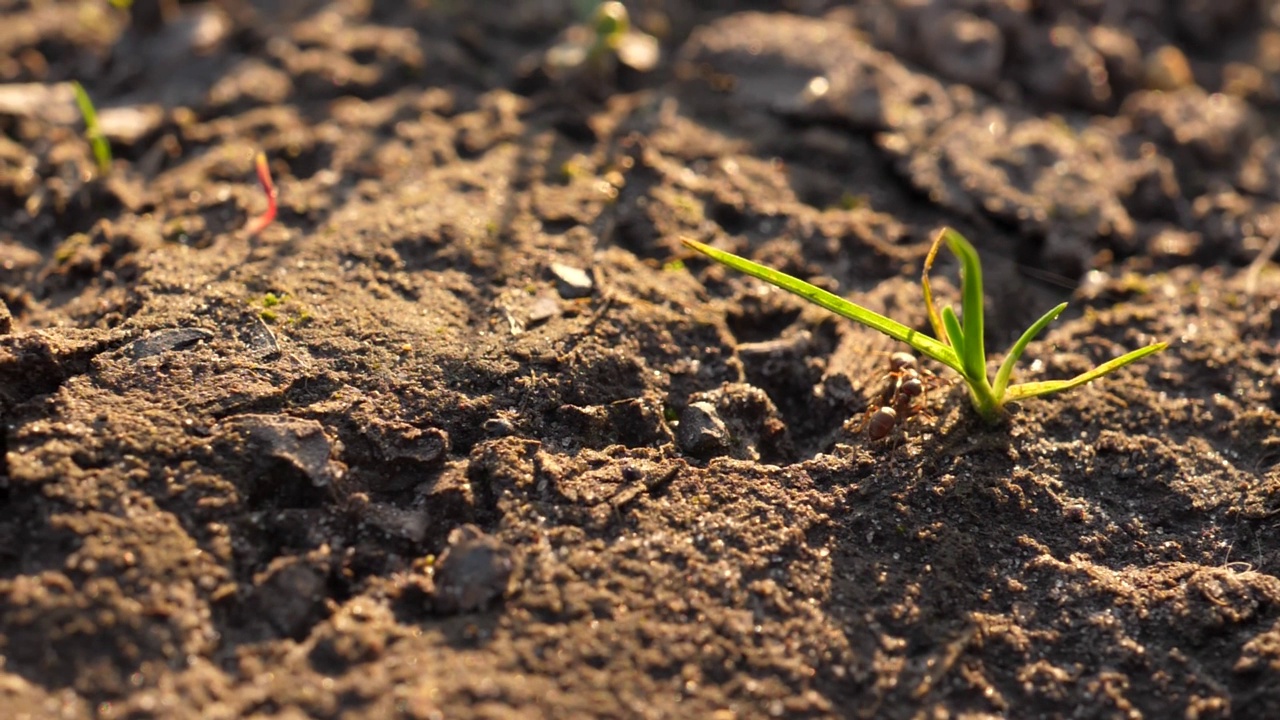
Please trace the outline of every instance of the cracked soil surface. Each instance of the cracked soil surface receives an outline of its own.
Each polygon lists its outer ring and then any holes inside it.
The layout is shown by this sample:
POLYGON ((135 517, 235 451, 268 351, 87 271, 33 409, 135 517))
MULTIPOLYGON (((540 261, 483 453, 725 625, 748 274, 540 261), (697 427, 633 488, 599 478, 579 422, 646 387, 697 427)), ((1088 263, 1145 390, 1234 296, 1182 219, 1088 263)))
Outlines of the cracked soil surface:
MULTIPOLYGON (((1229 718, 1280 718, 1280 276, 1265 255, 1280 226, 1280 7, 1268 0, 1034 3, 939 0, 628 2, 635 25, 658 38, 662 59, 650 72, 610 60, 572 68, 547 50, 572 39, 582 2, 146 2, 0 0, 0 705, 6 718, 1229 718), (933 233, 945 224, 961 229, 985 259, 993 358, 1046 309, 1069 299, 1071 310, 1026 352, 1021 379, 1064 378, 1156 339, 1171 349, 1073 392, 1026 402, 997 428, 975 422, 956 380, 939 367, 923 411, 875 442, 860 427, 885 381, 894 342, 685 251, 679 238, 694 237, 801 276, 924 330, 918 278, 933 233), (67 82, 74 79, 92 95, 116 159, 105 177, 96 167, 67 82), (280 190, 279 218, 254 237, 245 227, 267 207, 252 165, 264 150, 280 190)), ((955 262, 935 268, 937 292, 958 304, 955 262)))

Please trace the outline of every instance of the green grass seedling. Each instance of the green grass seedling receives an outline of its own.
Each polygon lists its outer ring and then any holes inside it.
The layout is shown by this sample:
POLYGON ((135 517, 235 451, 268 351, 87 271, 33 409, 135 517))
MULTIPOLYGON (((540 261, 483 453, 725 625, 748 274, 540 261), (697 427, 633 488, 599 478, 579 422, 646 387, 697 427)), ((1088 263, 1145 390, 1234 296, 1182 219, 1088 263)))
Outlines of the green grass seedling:
POLYGON ((828 310, 871 328, 902 342, 959 373, 966 383, 973 409, 985 422, 994 423, 1003 416, 1007 403, 1075 388, 1166 348, 1166 342, 1155 343, 1125 354, 1068 380, 1053 380, 1010 385, 1013 367, 1031 341, 1065 310, 1067 304, 1063 303, 1051 309, 1018 338, 998 368, 993 380, 988 379, 984 340, 984 299, 980 261, 974 247, 954 229, 946 228, 940 232, 926 259, 921 284, 929 318, 936 337, 931 337, 792 276, 690 239, 681 239, 684 244, 720 263, 774 285, 828 310), (949 305, 939 312, 935 306, 928 275, 938 251, 944 242, 961 261, 962 320, 949 305))
POLYGON ((103 133, 99 124, 95 107, 86 91, 80 83, 76 81, 71 82, 76 101, 85 123, 85 135, 91 146, 101 176, 104 177, 109 174, 112 164, 112 156, 109 142, 103 133))
POLYGON ((591 21, 595 38, 587 54, 587 62, 598 68, 608 66, 611 57, 629 67, 642 72, 651 71, 657 64, 660 53, 659 44, 656 38, 633 27, 626 7, 622 2, 611 0, 599 4, 592 14, 591 21))

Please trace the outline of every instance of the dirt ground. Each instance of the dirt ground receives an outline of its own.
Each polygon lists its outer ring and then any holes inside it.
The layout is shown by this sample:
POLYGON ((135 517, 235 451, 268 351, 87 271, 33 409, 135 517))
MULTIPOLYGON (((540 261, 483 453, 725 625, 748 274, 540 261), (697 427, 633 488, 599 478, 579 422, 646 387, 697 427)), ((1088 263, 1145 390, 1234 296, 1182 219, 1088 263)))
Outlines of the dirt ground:
MULTIPOLYGON (((1280 718, 1280 277, 1266 244, 1280 235, 1280 6, 1268 0, 1015 2, 954 0, 629 2, 634 25, 659 40, 657 67, 599 52, 574 65, 589 2, 143 2, 0 0, 0 705, 4 718, 1216 718, 1280 718), (918 278, 933 232, 947 224, 962 230, 985 259, 992 358, 1057 301, 1072 307, 1024 357, 1020 379, 1064 378, 1149 341, 1169 340, 1171 349, 1070 393, 1025 402, 996 428, 975 421, 955 377, 939 366, 924 411, 875 441, 861 427, 885 381, 894 342, 689 253, 679 238, 697 238, 802 276, 925 330, 918 278), (108 174, 97 169, 68 81, 92 95, 115 158, 108 174), (252 163, 264 150, 280 190, 280 216, 257 236, 245 228, 268 207, 252 163)), ((934 271, 942 299, 958 304, 956 263, 947 255, 934 271)))

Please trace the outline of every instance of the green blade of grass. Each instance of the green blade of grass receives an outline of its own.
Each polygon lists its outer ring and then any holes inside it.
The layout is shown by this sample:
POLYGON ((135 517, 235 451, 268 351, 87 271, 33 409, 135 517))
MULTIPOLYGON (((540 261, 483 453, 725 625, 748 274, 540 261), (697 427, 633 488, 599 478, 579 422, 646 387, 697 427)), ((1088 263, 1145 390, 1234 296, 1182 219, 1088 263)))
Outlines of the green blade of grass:
POLYGON ((717 262, 783 289, 830 311, 878 331, 890 337, 908 344, 923 354, 961 372, 961 362, 955 350, 940 342, 889 318, 862 307, 795 277, 688 238, 682 238, 682 242, 688 247, 706 255, 717 262))
POLYGON ((1064 302, 1053 308, 1026 330, 1015 343, 998 369, 993 387, 993 392, 996 397, 1003 397, 1012 375, 1013 368, 1024 352, 1028 344, 1065 310, 1068 304, 1064 302))
POLYGON ((1154 353, 1168 348, 1168 342, 1159 342, 1130 352, 1105 363, 1071 379, 1026 383, 1009 387, 1004 398, 1010 400, 1024 399, 1067 390, 1082 385, 1154 353))
POLYGON ((967 343, 967 339, 961 326, 960 322, 951 306, 946 306, 941 313, 941 321, 944 336, 961 360, 961 368, 957 368, 963 376, 965 373, 963 365, 967 343))
MULTIPOLYGON (((994 422, 1000 415, 1002 403, 999 397, 994 396, 985 374, 985 368, 979 370, 977 374, 971 374, 961 360, 962 366, 956 369, 964 378, 973 408, 985 421, 994 422)), ((954 310, 948 305, 941 312, 941 322, 952 345, 960 358, 966 358, 971 342, 954 310)))
POLYGON ((102 177, 110 173, 112 158, 109 143, 102 131, 98 121, 96 110, 91 99, 81 84, 77 81, 72 81, 71 84, 75 98, 85 124, 85 135, 91 146, 99 170, 102 177))
POLYGON ((967 375, 972 378, 982 377, 985 383, 986 373, 983 282, 979 257, 974 247, 958 233, 948 228, 943 233, 950 250, 962 261, 962 304, 965 345, 964 351, 960 353, 967 375))
POLYGON ((934 330, 936 338, 945 344, 949 342, 933 297, 929 276, 933 263, 946 235, 946 229, 938 233, 925 260, 922 271, 921 284, 925 303, 930 323, 934 330))

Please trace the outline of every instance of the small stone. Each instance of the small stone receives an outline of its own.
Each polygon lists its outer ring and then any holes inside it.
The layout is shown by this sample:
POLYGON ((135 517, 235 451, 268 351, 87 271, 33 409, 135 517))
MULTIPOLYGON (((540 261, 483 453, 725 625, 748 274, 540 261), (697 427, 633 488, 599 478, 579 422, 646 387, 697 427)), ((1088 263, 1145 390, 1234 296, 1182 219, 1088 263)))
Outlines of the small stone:
POLYGON ((526 327, 533 327, 561 314, 560 302, 555 296, 543 295, 535 299, 528 308, 526 327))
MULTIPOLYGON (((212 332, 199 328, 167 328, 152 333, 128 345, 127 351, 132 359, 138 360, 171 351, 178 351, 190 349, 200 342, 211 340, 214 336, 212 332)), ((3 328, 4 321, 0 318, 0 329, 3 328)))
POLYGON ((228 418, 225 422, 226 433, 242 438, 250 457, 281 462, 301 473, 316 487, 322 487, 341 477, 344 468, 330 458, 334 447, 318 421, 291 417, 256 414, 244 414, 228 418))
POLYGON ((794 456, 786 424, 768 394, 759 388, 746 383, 725 383, 719 387, 692 395, 689 399, 690 406, 714 407, 716 420, 723 424, 724 447, 715 453, 742 460, 777 462, 794 456))
POLYGON ((250 602, 250 608, 282 634, 295 639, 304 637, 324 615, 325 577, 320 570, 302 561, 291 559, 283 559, 272 564, 260 577, 256 578, 250 602))
POLYGON ((487 434, 493 437, 504 437, 514 434, 516 431, 515 427, 511 421, 504 417, 493 417, 486 420, 483 425, 483 428, 487 434))
POLYGON ((1146 62, 1145 73, 1146 86, 1153 90, 1171 91, 1194 85, 1194 80, 1188 60, 1181 50, 1171 44, 1161 47, 1149 56, 1146 62))
POLYGON ((119 107, 104 108, 98 111, 99 126, 104 136, 116 142, 126 145, 133 145, 149 134, 156 131, 164 122, 166 114, 160 105, 134 105, 119 107))
POLYGON ((640 31, 632 30, 620 37, 616 51, 619 62, 637 72, 645 73, 650 72, 657 66, 660 58, 660 46, 657 38, 640 31))
POLYGON ((1202 244, 1202 239, 1199 233, 1193 233, 1175 229, 1166 229, 1159 232, 1147 242, 1147 252, 1159 261, 1185 262, 1199 251, 1202 244))
POLYGON ((68 125, 78 121, 79 115, 71 83, 46 84, 42 83, 7 83, 0 87, 0 114, 29 118, 35 118, 51 124, 68 125))
POLYGON ((396 464, 420 471, 429 469, 442 463, 451 448, 450 437, 446 431, 434 427, 420 428, 400 421, 371 418, 362 430, 367 439, 372 443, 379 457, 386 463, 396 464))
POLYGON ((557 282, 557 290, 561 296, 566 299, 582 298, 591 295, 593 288, 593 280, 588 272, 575 267, 559 263, 554 263, 549 267, 557 282))
POLYGON ((436 613, 455 614, 482 610, 506 594, 513 567, 510 549, 498 539, 485 533, 473 524, 465 524, 451 531, 448 540, 448 545, 435 564, 433 603, 436 613))
POLYGON ((730 445, 729 433, 724 422, 720 417, 714 404, 707 402, 696 402, 690 404, 681 414, 676 433, 676 440, 682 451, 688 454, 702 457, 723 453, 730 445))
POLYGON ((371 502, 360 509, 360 519, 378 528, 389 535, 403 538, 415 542, 422 542, 427 534, 429 520, 426 514, 420 510, 399 508, 389 504, 371 502))

